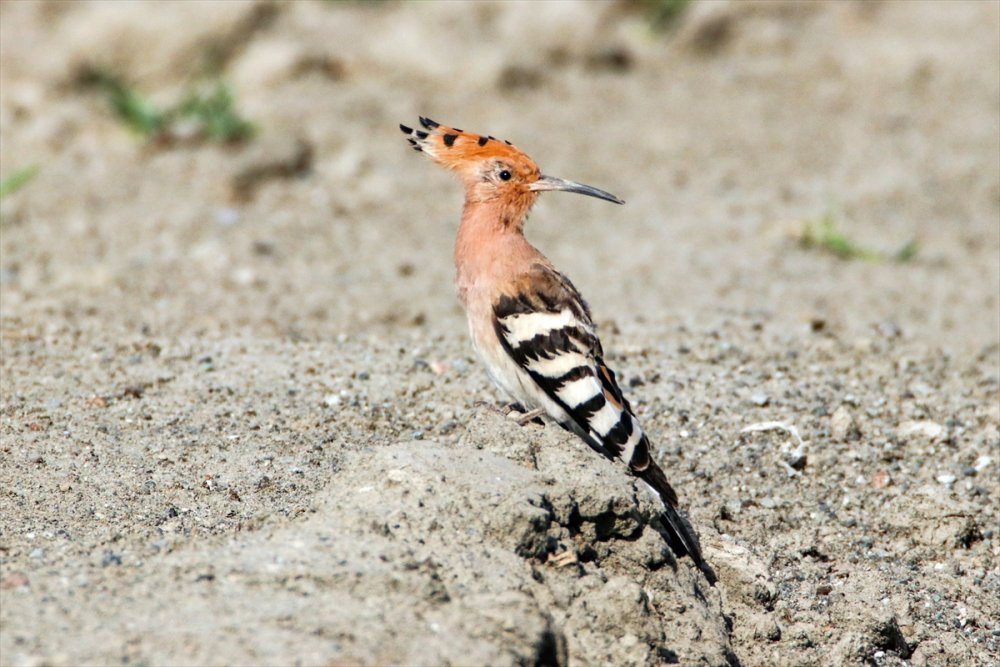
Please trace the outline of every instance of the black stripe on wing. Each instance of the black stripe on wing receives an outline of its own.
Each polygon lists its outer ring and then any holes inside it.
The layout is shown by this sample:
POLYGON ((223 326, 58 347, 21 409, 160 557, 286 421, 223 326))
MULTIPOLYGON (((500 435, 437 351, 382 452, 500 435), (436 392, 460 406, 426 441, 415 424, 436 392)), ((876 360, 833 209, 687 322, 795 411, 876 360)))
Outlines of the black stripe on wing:
POLYGON ((525 370, 538 387, 570 417, 572 424, 561 424, 579 436, 590 446, 611 460, 621 456, 621 443, 602 437, 596 437, 589 425, 590 418, 605 405, 606 399, 603 393, 598 392, 588 399, 576 405, 569 405, 558 394, 559 390, 567 384, 588 377, 595 377, 597 372, 592 355, 588 350, 593 348, 597 338, 580 327, 564 327, 539 334, 512 347, 505 335, 509 332, 498 317, 495 321, 495 330, 502 347, 520 367, 525 370), (530 368, 532 361, 557 359, 560 355, 571 355, 583 356, 586 361, 555 377, 546 375, 530 368))

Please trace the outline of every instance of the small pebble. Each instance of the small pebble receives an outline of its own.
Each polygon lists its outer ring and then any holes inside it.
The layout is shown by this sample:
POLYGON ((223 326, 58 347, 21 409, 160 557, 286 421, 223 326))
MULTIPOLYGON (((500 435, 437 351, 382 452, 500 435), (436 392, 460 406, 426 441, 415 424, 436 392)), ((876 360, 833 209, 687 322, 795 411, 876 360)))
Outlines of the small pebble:
POLYGON ((902 335, 901 327, 891 320, 884 320, 879 322, 877 326, 878 331, 886 338, 896 338, 902 335))
POLYGON ((858 440, 861 436, 860 428, 848 408, 841 404, 833 414, 830 421, 830 427, 831 435, 835 440, 844 441, 849 441, 858 440))
POLYGON ((890 473, 886 470, 882 469, 875 473, 872 478, 872 485, 877 488, 884 488, 892 484, 892 479, 890 473))
POLYGON ((973 466, 974 470, 978 473, 989 467, 993 463, 993 459, 989 456, 983 455, 979 456, 973 466))
POLYGON ((902 423, 897 429, 897 435, 903 438, 912 437, 921 437, 932 440, 943 434, 945 430, 943 426, 935 422, 928 420, 915 420, 902 423))
POLYGON ((5 589, 18 588, 28 586, 30 582, 26 574, 22 572, 14 572, 0 580, 0 589, 5 589))
POLYGON ((759 393, 751 396, 750 400, 753 404, 758 406, 763 407, 768 405, 770 401, 770 397, 765 394, 759 393))
POLYGON ((950 486, 956 482, 957 478, 955 475, 946 473, 936 476, 937 481, 943 485, 950 486))
POLYGON ((214 217, 217 224, 228 226, 236 224, 240 219, 240 213, 236 209, 230 208, 219 208, 214 213, 214 217))
POLYGON ((806 454, 798 449, 790 453, 787 462, 789 466, 795 470, 800 471, 806 467, 808 460, 806 454))

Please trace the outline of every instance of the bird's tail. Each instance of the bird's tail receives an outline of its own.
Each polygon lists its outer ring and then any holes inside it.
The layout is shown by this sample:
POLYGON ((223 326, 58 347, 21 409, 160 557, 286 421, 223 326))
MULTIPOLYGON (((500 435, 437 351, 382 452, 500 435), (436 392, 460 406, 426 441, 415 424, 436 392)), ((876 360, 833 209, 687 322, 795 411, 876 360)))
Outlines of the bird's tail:
POLYGON ((710 584, 715 585, 716 575, 705 561, 701 553, 700 545, 695 533, 686 519, 677 508, 678 501, 676 493, 657 464, 650 458, 648 467, 634 473, 647 484, 659 495, 664 507, 662 514, 663 524, 668 542, 672 550, 680 557, 688 555, 707 578, 710 584))

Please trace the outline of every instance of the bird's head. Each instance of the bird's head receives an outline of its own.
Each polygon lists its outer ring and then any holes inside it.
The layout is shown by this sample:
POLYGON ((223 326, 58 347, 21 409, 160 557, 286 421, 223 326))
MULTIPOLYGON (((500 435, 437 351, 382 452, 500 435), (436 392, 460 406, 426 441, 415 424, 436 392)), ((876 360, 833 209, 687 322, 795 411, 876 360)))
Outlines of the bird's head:
POLYGON ((506 141, 487 135, 478 135, 442 125, 421 116, 420 123, 424 129, 413 129, 404 125, 400 126, 414 150, 422 152, 435 162, 458 174, 465 186, 467 201, 481 203, 494 202, 513 211, 527 213, 540 192, 556 190, 584 194, 620 204, 625 202, 608 192, 586 185, 542 174, 535 162, 526 154, 506 141))

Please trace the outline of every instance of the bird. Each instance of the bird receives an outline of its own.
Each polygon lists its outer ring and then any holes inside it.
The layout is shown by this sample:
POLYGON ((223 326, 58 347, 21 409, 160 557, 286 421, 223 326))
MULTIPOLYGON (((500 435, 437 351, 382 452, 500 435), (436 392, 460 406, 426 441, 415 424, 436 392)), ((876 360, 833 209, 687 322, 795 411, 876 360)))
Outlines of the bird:
POLYGON ((581 194, 623 205, 623 199, 595 187, 543 174, 533 159, 507 141, 443 125, 426 117, 419 117, 420 129, 399 124, 411 147, 458 176, 464 186, 464 204, 454 248, 457 293, 466 313, 473 345, 493 383, 523 411, 520 424, 544 416, 580 437, 591 449, 611 460, 625 462, 630 473, 648 485, 661 498, 664 535, 677 558, 688 556, 713 584, 714 574, 703 558, 696 534, 678 508, 678 496, 651 454, 651 443, 605 359, 590 307, 570 280, 525 238, 524 226, 531 209, 542 192, 557 191, 581 194))

